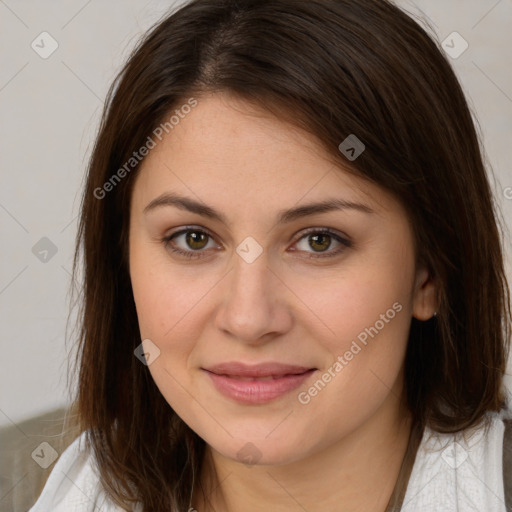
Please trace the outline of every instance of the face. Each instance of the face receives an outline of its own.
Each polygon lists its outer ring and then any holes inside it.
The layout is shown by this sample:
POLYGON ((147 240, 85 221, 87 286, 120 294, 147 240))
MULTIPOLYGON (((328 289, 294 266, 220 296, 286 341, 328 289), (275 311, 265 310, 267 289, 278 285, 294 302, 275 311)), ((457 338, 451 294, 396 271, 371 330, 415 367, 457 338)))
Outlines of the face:
POLYGON ((403 362, 412 315, 426 320, 434 312, 426 270, 416 267, 412 228, 401 205, 382 189, 333 164, 313 138, 237 99, 219 93, 200 98, 197 105, 146 156, 135 182, 131 199, 129 247, 131 280, 144 349, 151 354, 148 369, 166 401, 183 420, 217 452, 233 460, 251 459, 262 464, 287 463, 307 457, 343 439, 393 403, 392 396, 401 392, 403 362), (331 200, 330 208, 303 208, 331 200), (174 200, 162 200, 165 194, 173 196, 174 200))

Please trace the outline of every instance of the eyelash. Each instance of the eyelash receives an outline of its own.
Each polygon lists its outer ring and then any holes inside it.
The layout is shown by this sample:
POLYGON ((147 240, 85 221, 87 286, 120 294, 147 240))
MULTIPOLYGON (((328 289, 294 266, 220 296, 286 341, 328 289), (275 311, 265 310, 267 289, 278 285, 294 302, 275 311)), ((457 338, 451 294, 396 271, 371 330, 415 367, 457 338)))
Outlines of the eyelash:
MULTIPOLYGON (((301 237, 298 238, 294 244, 298 242, 309 235, 316 234, 327 234, 343 245, 336 250, 325 254, 319 253, 313 253, 306 257, 311 259, 335 257, 341 253, 347 248, 352 247, 352 242, 345 238, 344 238, 329 228, 310 228, 303 233, 301 237)), ((211 239, 215 239, 208 231, 192 226, 188 226, 183 229, 163 238, 162 241, 167 249, 188 259, 195 259, 203 257, 201 254, 204 250, 190 251, 186 251, 178 248, 172 243, 172 239, 183 234, 191 232, 202 233, 206 235, 211 239)))

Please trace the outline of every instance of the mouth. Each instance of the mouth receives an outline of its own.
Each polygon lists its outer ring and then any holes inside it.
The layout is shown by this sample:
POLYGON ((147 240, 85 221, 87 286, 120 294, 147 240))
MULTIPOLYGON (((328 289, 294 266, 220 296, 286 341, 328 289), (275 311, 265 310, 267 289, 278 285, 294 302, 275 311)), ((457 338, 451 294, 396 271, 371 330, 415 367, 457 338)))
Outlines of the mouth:
POLYGON ((245 379, 268 379, 279 378, 291 375, 299 375, 316 368, 312 368, 307 366, 303 366, 273 362, 260 363, 255 365, 249 365, 244 363, 232 361, 218 364, 203 369, 217 375, 222 375, 234 378, 245 379))
POLYGON ((245 404, 260 404, 274 400, 287 394, 305 382, 317 369, 304 366, 290 365, 278 363, 267 363, 251 366, 236 362, 230 362, 201 369, 207 373, 217 390, 223 395, 235 401, 245 404))
POLYGON ((300 374, 294 374, 278 375, 274 375, 262 377, 245 377, 234 375, 221 374, 217 374, 215 375, 219 375, 237 380, 246 381, 262 381, 275 380, 292 375, 302 375, 300 374))

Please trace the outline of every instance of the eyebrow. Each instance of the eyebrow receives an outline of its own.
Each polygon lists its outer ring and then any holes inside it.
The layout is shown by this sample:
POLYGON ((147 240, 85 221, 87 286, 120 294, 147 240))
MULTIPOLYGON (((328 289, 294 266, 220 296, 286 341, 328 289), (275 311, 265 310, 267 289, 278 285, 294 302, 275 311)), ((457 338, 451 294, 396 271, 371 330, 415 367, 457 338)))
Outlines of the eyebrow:
MULTIPOLYGON (((315 214, 350 209, 356 210, 369 214, 375 213, 373 209, 364 204, 345 200, 337 198, 332 198, 320 202, 312 203, 285 210, 278 211, 277 220, 278 223, 287 223, 315 214)), ((173 206, 220 222, 226 225, 229 224, 225 215, 206 204, 187 197, 172 193, 166 192, 154 199, 144 208, 143 213, 145 214, 158 208, 166 206, 173 206)))

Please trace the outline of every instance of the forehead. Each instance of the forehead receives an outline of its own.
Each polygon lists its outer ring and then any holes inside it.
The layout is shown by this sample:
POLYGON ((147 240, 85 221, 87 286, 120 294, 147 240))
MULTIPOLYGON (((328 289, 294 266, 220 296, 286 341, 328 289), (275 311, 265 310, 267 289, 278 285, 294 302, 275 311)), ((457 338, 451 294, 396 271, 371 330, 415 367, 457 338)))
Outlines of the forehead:
POLYGON ((134 204, 140 209, 162 192, 171 191, 201 199, 206 203, 231 207, 256 206, 270 208, 274 205, 291 205, 325 199, 326 194, 348 201, 370 201, 385 208, 392 206, 392 200, 383 190, 334 163, 331 157, 311 135, 241 100, 221 94, 212 94, 199 98, 196 106, 162 137, 141 164, 133 190, 134 204))

